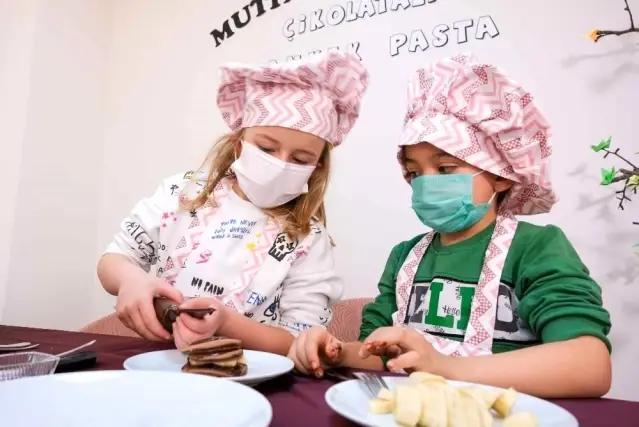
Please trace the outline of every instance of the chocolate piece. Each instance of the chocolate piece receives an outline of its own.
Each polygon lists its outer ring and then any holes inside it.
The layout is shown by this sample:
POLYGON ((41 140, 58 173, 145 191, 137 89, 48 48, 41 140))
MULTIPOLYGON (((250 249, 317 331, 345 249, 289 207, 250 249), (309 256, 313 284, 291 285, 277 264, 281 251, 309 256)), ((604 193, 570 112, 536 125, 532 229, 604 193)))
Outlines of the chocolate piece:
POLYGON ((173 301, 166 298, 156 298, 154 301, 154 306, 158 319, 166 331, 172 333, 172 325, 180 314, 187 314, 193 317, 200 319, 204 318, 207 314, 211 314, 216 310, 213 308, 191 309, 182 309, 173 301))
POLYGON ((199 319, 203 319, 207 315, 214 313, 215 309, 211 307, 206 308, 179 308, 175 309, 175 313, 178 315, 182 314, 186 314, 192 317, 199 319))
POLYGON ((193 343, 190 347, 181 351, 187 355, 187 363, 183 366, 182 371, 189 373, 193 373, 218 377, 233 377, 246 375, 248 368, 241 344, 241 341, 223 337, 214 337, 193 343))
POLYGON ((242 348, 238 349, 217 353, 189 353, 188 357, 189 361, 206 362, 212 362, 225 361, 233 359, 237 359, 243 355, 243 351, 242 348))
POLYGON ((186 373, 198 374, 202 375, 206 375, 223 378, 242 376, 246 375, 248 368, 246 364, 238 364, 237 366, 230 369, 226 368, 218 368, 214 366, 201 367, 197 367, 187 364, 183 366, 182 371, 186 373))
POLYGON ((166 298, 155 298, 154 301, 154 306, 158 320, 164 328, 166 330, 170 333, 172 333, 172 325, 175 321, 177 317, 175 310, 178 308, 177 304, 173 301, 166 298))
POLYGON ((216 353, 233 350, 241 348, 241 341, 239 340, 227 338, 214 338, 197 342, 182 350, 182 353, 192 354, 205 353, 216 353))

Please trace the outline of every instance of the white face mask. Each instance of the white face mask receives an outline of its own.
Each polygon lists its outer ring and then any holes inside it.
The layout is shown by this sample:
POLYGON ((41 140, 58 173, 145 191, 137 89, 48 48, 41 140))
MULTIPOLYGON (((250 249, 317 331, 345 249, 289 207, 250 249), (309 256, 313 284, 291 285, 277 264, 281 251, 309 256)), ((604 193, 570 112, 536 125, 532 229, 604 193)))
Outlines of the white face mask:
POLYGON ((236 176, 239 186, 251 202, 259 208, 271 208, 285 204, 308 191, 308 181, 316 166, 298 165, 285 162, 264 152, 252 144, 242 141, 242 153, 231 166, 236 176))

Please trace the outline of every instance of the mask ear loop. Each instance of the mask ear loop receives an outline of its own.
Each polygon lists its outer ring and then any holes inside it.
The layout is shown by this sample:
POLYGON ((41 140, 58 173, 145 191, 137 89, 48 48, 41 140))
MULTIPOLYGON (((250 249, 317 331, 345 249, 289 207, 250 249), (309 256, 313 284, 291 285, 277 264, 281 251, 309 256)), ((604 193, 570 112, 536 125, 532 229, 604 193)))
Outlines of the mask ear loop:
MULTIPOLYGON (((492 204, 494 200, 498 193, 495 191, 487 203, 488 205, 492 204)), ((473 178, 485 172, 486 171, 482 170, 472 175, 473 178)))
MULTIPOLYGON (((225 176, 233 178, 235 177, 235 174, 232 168, 233 167, 229 167, 225 175, 225 176)), ((234 148, 234 163, 237 162, 238 158, 237 150, 237 146, 235 147, 234 148)), ((241 140, 240 143, 241 145, 241 140)))
POLYGON ((244 143, 243 142, 241 139, 234 149, 234 161, 237 162, 238 158, 238 146, 242 147, 240 146, 244 143))

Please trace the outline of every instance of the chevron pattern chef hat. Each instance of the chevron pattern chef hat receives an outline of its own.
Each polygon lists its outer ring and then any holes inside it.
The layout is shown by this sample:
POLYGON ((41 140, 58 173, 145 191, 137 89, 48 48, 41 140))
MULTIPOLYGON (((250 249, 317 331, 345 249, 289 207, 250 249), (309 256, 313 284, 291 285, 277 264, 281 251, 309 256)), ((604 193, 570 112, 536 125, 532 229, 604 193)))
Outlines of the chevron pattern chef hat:
POLYGON ((514 214, 527 215, 549 212, 557 199, 550 182, 551 130, 549 123, 533 101, 532 95, 497 66, 479 63, 472 54, 461 54, 433 63, 428 68, 419 69, 410 76, 408 87, 408 108, 399 144, 399 160, 403 167, 403 146, 427 142, 476 167, 515 182, 501 208, 514 214))
POLYGON ((239 64, 229 64, 221 68, 221 83, 218 91, 217 102, 225 121, 233 131, 243 128, 257 126, 280 126, 306 132, 322 138, 334 146, 339 145, 350 131, 358 118, 362 99, 368 85, 369 77, 367 71, 358 58, 354 55, 334 50, 313 56, 311 60, 299 60, 273 65, 257 67, 239 64))

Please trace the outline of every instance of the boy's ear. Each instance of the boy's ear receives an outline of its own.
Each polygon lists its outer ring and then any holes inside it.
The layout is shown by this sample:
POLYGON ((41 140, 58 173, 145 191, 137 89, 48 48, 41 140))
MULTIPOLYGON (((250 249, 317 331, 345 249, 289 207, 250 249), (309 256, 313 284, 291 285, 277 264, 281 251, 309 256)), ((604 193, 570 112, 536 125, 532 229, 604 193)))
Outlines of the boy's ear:
POLYGON ((496 176, 494 183, 494 191, 498 193, 504 192, 508 190, 513 186, 514 182, 508 179, 502 177, 496 176))

